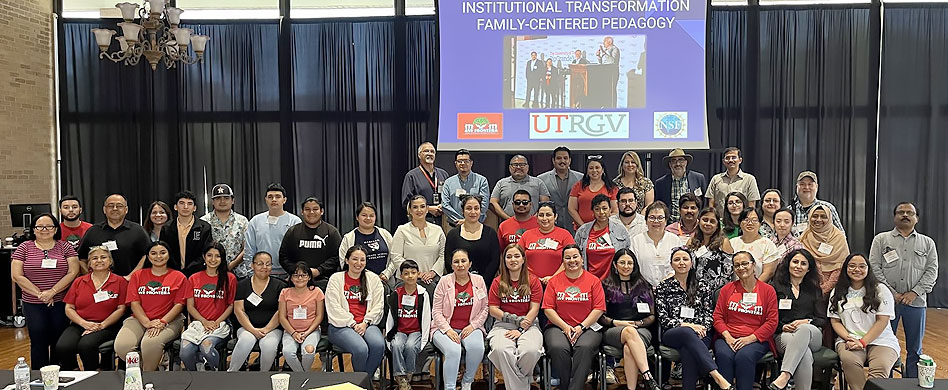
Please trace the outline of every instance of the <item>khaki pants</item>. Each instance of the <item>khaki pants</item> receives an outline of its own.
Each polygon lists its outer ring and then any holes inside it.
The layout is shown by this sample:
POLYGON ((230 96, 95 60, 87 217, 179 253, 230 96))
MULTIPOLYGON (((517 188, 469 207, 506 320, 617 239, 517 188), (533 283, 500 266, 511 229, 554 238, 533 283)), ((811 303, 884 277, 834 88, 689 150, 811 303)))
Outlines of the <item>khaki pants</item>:
POLYGON ((864 366, 868 361, 868 378, 888 378, 889 374, 895 363, 899 358, 899 353, 890 347, 874 345, 869 345, 866 350, 860 350, 850 351, 845 348, 845 343, 838 343, 836 347, 844 374, 846 382, 850 390, 863 390, 864 386, 867 381, 867 377, 864 371, 864 366))
POLYGON ((124 359, 127 353, 136 350, 140 350, 141 356, 141 370, 146 371, 155 371, 160 363, 165 345, 180 338, 185 320, 184 315, 180 315, 170 322, 156 337, 146 337, 147 329, 133 316, 125 319, 122 326, 115 339, 114 346, 118 357, 124 359))

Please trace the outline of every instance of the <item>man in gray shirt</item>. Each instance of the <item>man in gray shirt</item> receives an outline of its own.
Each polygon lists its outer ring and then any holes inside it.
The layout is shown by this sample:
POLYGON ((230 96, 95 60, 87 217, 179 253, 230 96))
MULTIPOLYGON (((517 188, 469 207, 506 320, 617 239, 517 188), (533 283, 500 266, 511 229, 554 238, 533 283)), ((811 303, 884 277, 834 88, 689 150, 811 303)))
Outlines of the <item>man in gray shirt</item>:
POLYGON ((895 316, 891 321, 893 332, 897 331, 900 317, 904 328, 906 348, 908 355, 903 378, 917 378, 918 374, 917 364, 922 350, 922 341, 925 331, 927 296, 932 290, 938 274, 938 263, 936 246, 933 239, 914 230, 920 215, 912 202, 901 202, 894 209, 895 228, 891 231, 880 233, 874 237, 870 248, 869 261, 871 269, 879 282, 889 287, 895 299, 895 316))
MULTIPOLYGON (((528 174, 529 170, 529 165, 525 156, 519 154, 512 157, 509 164, 509 168, 510 176, 500 179, 495 185, 491 194, 490 201, 490 206, 493 212, 497 215, 501 222, 509 218, 514 214, 513 207, 513 196, 516 191, 522 189, 530 193, 532 199, 540 199, 541 202, 550 200, 550 193, 547 188, 541 180, 528 174)), ((530 214, 535 214, 537 210, 537 204, 540 202, 532 202, 530 214)))
POLYGON ((559 146, 553 150, 553 169, 537 176, 544 183, 550 194, 550 198, 554 202, 557 216, 556 225, 569 231, 571 235, 575 233, 567 207, 569 199, 569 194, 573 186, 578 182, 582 180, 582 173, 570 169, 571 159, 571 153, 570 149, 564 146, 559 146))

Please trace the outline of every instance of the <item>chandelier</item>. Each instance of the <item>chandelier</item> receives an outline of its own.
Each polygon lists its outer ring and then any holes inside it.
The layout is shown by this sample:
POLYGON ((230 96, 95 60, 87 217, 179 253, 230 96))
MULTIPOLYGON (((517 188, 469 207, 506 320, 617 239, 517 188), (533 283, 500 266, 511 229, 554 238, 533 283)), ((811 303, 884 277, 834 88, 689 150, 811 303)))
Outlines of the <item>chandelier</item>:
POLYGON ((149 6, 147 10, 136 3, 121 2, 115 6, 121 11, 124 21, 117 24, 124 34, 115 38, 119 43, 120 51, 108 52, 113 37, 118 32, 108 29, 92 29, 97 44, 100 50, 99 58, 134 66, 138 64, 143 55, 154 71, 161 60, 167 69, 175 68, 179 62, 188 65, 203 61, 203 56, 209 36, 203 35, 192 35, 192 29, 179 27, 180 17, 184 10, 173 7, 165 7, 167 0, 144 0, 149 6), (189 45, 193 50, 194 56, 189 51, 189 45), (135 22, 136 13, 139 20, 135 22))

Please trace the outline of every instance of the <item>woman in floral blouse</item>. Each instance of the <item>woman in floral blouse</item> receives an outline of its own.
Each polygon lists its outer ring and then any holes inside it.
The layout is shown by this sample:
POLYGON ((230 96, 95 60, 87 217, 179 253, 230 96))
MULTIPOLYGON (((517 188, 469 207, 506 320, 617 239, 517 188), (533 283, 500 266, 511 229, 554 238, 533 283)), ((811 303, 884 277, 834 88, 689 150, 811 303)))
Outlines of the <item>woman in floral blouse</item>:
POLYGON ((654 201, 654 185, 652 181, 644 175, 643 166, 637 153, 633 151, 628 151, 623 154, 620 164, 618 176, 612 181, 620 188, 629 187, 634 190, 636 202, 636 213, 642 213, 645 208, 654 201))
POLYGON ((693 255, 685 246, 672 251, 671 260, 674 276, 661 281, 656 290, 656 308, 660 321, 663 344, 680 352, 682 368, 682 389, 691 389, 695 387, 698 378, 709 374, 721 389, 732 389, 732 385, 719 373, 716 365, 709 351, 712 333, 712 318, 713 312, 712 291, 707 283, 697 277, 693 265, 693 255))
POLYGON ((695 268, 697 279, 705 281, 712 291, 716 291, 733 279, 733 274, 731 257, 733 250, 728 239, 723 233, 717 213, 713 207, 708 207, 700 212, 698 218, 698 228, 686 244, 688 248, 695 256, 695 268))

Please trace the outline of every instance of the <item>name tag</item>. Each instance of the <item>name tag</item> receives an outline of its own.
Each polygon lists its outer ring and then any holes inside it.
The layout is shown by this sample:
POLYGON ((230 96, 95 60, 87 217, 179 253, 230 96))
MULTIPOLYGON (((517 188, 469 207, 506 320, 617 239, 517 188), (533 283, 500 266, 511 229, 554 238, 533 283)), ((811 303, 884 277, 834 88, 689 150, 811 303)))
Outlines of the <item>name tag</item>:
POLYGON ((401 300, 401 305, 404 306, 415 306, 416 300, 416 296, 414 295, 404 295, 401 300))
POLYGON ((293 318, 291 319, 298 320, 305 320, 307 317, 307 308, 302 306, 299 306, 293 310, 293 318))
POLYGON ((467 194, 467 192, 466 190, 462 188, 458 188, 455 192, 456 197, 460 197, 467 194))
POLYGON ((753 304, 757 302, 757 293, 743 293, 742 300, 743 303, 748 304, 753 304))
POLYGON ((697 188, 694 190, 694 194, 699 197, 701 197, 703 194, 703 190, 702 192, 701 188, 697 188))
POLYGON ((57 260, 55 259, 48 258, 44 258, 41 264, 41 268, 48 269, 52 269, 56 268, 57 264, 57 260))
POLYGON ((559 243, 555 240, 551 239, 547 239, 544 245, 545 248, 551 250, 555 250, 559 247, 559 243))
POLYGON ((644 302, 640 302, 636 304, 637 308, 638 313, 650 313, 651 311, 649 304, 644 302))
POLYGON ((900 258, 896 250, 891 250, 883 254, 883 256, 887 264, 895 261, 899 259, 900 258))
POLYGON ((602 324, 601 326, 598 322, 593 324, 589 327, 589 328, 594 331, 598 331, 602 329, 602 324))
POLYGON ((479 290, 475 292, 475 295, 476 299, 480 300, 486 298, 486 294, 483 290, 479 290))
POLYGON ((111 241, 107 241, 102 244, 104 246, 110 251, 114 251, 118 249, 118 247, 116 241, 112 240, 111 241))
POLYGON ((271 225, 274 225, 278 223, 279 217, 269 216, 267 218, 267 223, 271 225))
POLYGON ((706 246, 701 246, 694 252, 695 257, 700 257, 710 252, 706 246))
POLYGON ((780 299, 779 302, 779 310, 790 310, 792 305, 792 300, 790 299, 780 299))
POLYGON ((109 293, 106 291, 98 291, 93 294, 94 301, 95 303, 99 303, 105 301, 109 299, 109 293))
POLYGON ((834 247, 833 246, 829 244, 824 242, 825 243, 820 243, 819 248, 818 246, 817 251, 823 254, 830 255, 834 247))
POLYGON ((682 306, 680 309, 680 316, 683 318, 691 319, 695 318, 695 309, 686 306, 682 306))
POLYGON ((262 297, 257 294, 253 292, 246 298, 246 302, 247 301, 254 306, 258 306, 262 301, 262 297))

